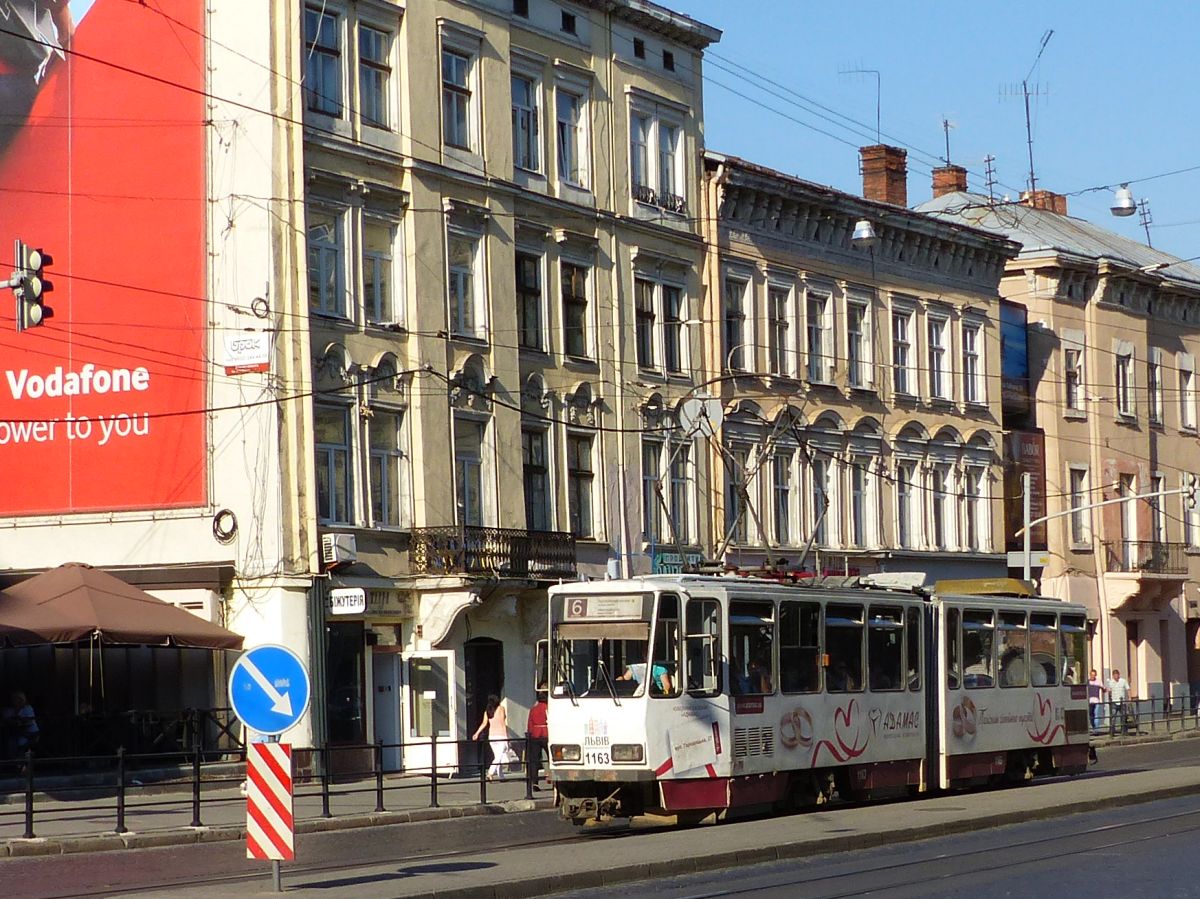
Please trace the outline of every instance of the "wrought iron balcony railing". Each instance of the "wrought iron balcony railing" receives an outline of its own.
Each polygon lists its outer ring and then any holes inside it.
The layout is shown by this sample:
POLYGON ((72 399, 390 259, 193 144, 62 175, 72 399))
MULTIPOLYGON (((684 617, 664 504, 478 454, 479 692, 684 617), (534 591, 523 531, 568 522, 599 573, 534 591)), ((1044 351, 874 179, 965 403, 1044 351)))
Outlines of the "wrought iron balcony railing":
POLYGON ((634 184, 633 189, 634 198, 639 202, 659 207, 668 211, 684 215, 687 211, 686 199, 681 196, 665 192, 660 192, 649 186, 634 184))
POLYGON ((410 563, 413 574, 472 575, 541 579, 560 578, 574 578, 576 574, 576 551, 575 538, 570 532, 534 531, 467 526, 416 528, 411 532, 410 563))
POLYGON ((1105 543, 1106 554, 1106 571, 1136 573, 1170 575, 1184 575, 1188 573, 1188 558, 1186 554, 1187 544, 1147 541, 1114 541, 1105 543))

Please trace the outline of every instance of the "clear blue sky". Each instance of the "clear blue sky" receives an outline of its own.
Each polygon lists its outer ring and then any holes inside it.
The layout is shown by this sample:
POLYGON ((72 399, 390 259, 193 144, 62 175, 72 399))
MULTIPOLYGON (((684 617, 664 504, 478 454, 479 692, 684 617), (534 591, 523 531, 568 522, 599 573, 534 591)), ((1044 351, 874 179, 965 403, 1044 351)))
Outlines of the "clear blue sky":
MULTIPOLYGON (((1177 2, 973 2, 872 2, 813 3, 796 0, 658 0, 667 6, 723 30, 724 37, 710 49, 705 68, 707 147, 854 193, 862 191, 855 147, 875 141, 876 99, 875 76, 841 73, 854 68, 880 70, 883 140, 909 149, 909 202, 914 205, 930 197, 930 170, 945 153, 943 115, 955 125, 950 134, 952 161, 971 170, 971 189, 983 189, 984 156, 994 154, 999 193, 1016 197, 1027 181, 1028 159, 1020 83, 1029 73, 1045 31, 1054 30, 1031 80, 1049 94, 1033 99, 1034 161, 1039 187, 1065 192, 1145 178, 1200 164, 1200 4, 1177 2), (726 86, 833 136, 826 136, 730 92, 726 86), (756 85, 742 66, 783 86, 756 85)), ((1130 184, 1135 196, 1150 199, 1153 245, 1184 258, 1200 255, 1200 170, 1130 184)), ((1069 212, 1142 242, 1146 237, 1136 216, 1119 220, 1108 213, 1111 192, 1099 191, 1069 198, 1069 212)))

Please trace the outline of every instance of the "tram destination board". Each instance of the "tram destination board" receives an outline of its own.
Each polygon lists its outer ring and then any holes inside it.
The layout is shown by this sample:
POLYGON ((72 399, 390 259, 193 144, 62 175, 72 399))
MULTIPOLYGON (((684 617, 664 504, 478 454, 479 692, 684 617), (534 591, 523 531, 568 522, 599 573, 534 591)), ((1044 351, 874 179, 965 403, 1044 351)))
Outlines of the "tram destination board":
POLYGON ((643 595, 604 595, 602 596, 571 596, 566 599, 565 619, 572 620, 620 619, 622 620, 637 619, 643 618, 644 600, 643 595))

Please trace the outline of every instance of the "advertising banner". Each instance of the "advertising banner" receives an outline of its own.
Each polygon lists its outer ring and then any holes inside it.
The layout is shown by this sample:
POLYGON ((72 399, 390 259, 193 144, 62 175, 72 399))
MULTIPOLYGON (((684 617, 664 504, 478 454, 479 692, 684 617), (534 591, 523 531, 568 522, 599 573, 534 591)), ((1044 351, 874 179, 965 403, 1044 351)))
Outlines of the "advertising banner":
POLYGON ((0 499, 0 516, 184 507, 206 502, 206 402, 205 58, 203 5, 197 0, 72 0, 0 0, 0 279, 8 280, 15 239, 51 256, 43 274, 52 287, 44 296, 51 317, 19 333, 13 291, 0 292, 0 468, 8 474, 0 499))

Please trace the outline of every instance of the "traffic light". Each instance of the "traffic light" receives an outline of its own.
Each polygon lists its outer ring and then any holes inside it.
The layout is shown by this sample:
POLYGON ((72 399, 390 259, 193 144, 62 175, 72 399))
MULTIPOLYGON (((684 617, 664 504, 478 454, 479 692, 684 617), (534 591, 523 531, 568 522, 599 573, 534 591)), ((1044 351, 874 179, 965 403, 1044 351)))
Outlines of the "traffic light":
POLYGON ((1198 497, 1197 495, 1200 482, 1196 474, 1188 473, 1187 478, 1188 491, 1187 494, 1187 505, 1189 509, 1196 509, 1198 497))
POLYGON ((50 256, 41 250, 28 246, 18 238, 14 244, 14 252, 16 269, 11 282, 16 300, 16 325, 18 332, 43 324, 45 319, 52 315, 52 310, 44 305, 44 295, 52 289, 52 285, 43 278, 43 267, 51 262, 50 256))

